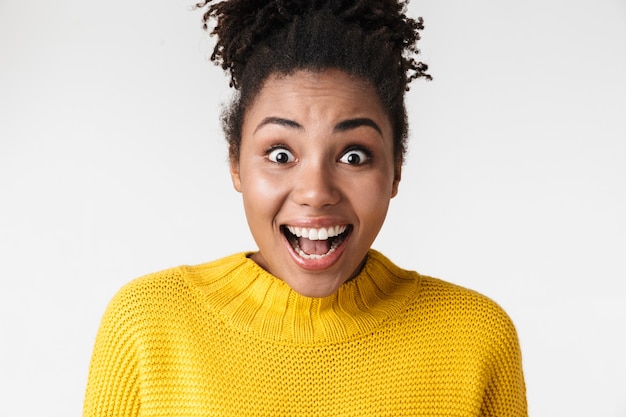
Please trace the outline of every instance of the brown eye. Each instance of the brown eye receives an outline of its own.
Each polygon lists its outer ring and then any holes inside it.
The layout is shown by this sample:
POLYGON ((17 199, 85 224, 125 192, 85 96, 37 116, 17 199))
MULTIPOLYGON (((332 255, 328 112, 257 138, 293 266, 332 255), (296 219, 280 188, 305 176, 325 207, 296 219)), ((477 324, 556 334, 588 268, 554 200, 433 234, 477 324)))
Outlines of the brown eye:
POLYGON ((284 164, 292 162, 296 159, 291 152, 283 148, 276 148, 270 151, 268 155, 268 159, 273 162, 280 164, 284 164))
POLYGON ((369 155, 365 151, 353 149, 349 151, 342 155, 340 159, 341 162, 351 165, 360 165, 364 163, 369 159, 369 155))

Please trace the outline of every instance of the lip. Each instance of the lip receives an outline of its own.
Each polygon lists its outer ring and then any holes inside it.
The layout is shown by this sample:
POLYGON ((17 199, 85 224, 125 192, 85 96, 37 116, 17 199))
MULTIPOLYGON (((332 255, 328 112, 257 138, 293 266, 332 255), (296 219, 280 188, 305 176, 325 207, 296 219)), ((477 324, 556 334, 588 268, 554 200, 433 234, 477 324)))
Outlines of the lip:
POLYGON ((352 235, 353 228, 352 224, 343 221, 328 219, 308 219, 291 222, 286 222, 282 224, 280 232, 282 237, 283 243, 294 262, 300 267, 309 271, 322 271, 330 268, 339 261, 352 235), (297 253, 282 230, 282 227, 290 226, 312 228, 326 228, 345 224, 348 228, 349 232, 341 244, 331 253, 319 259, 304 259, 297 253))

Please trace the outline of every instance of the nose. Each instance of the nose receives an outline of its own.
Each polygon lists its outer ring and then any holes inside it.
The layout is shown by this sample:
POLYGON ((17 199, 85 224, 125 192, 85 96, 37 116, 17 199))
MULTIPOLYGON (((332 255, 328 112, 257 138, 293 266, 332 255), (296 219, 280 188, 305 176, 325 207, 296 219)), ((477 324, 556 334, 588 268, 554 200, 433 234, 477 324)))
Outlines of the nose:
POLYGON ((294 187, 292 191, 292 197, 293 201, 300 205, 308 206, 317 209, 333 205, 338 203, 341 197, 339 186, 336 176, 331 167, 321 163, 310 163, 306 164, 302 164, 294 175, 293 181, 294 187))

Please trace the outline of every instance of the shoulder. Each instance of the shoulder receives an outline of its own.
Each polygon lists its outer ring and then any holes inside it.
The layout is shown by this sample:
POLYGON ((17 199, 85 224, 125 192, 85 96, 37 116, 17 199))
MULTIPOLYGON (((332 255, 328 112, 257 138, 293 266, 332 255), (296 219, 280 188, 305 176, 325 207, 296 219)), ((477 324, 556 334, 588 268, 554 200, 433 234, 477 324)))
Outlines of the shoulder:
POLYGON ((417 296, 417 302, 427 307, 429 311, 440 311, 450 314, 459 314, 465 316, 471 316, 496 315, 498 319, 509 320, 509 317, 500 305, 490 298, 476 291, 436 278, 419 274, 419 290, 417 296))
POLYGON ((189 290, 184 278, 184 269, 180 267, 175 267, 142 276, 131 281, 120 288, 110 301, 105 311, 102 319, 101 328, 110 328, 112 332, 134 331, 143 326, 147 316, 152 316, 154 311, 162 310, 164 303, 169 304, 189 290))
POLYGON ((125 305, 129 305, 151 301, 161 298, 164 294, 177 292, 181 287, 185 287, 185 271, 183 266, 179 266, 152 273, 136 278, 123 286, 115 295, 111 301, 111 305, 121 307, 125 305))
POLYGON ((488 297, 478 292, 441 279, 422 274, 418 272, 401 268, 380 253, 374 250, 370 250, 368 261, 366 265, 367 271, 374 275, 388 275, 394 277, 394 284, 411 282, 413 298, 410 308, 419 310, 430 316, 435 316, 439 313, 449 315, 458 315, 493 314, 508 318, 503 309, 494 301, 488 297))
POLYGON ((430 329, 445 333, 451 340, 464 341, 468 343, 479 345, 491 351, 510 350, 518 350, 518 336, 514 325, 510 317, 500 305, 488 297, 475 291, 435 278, 418 274, 419 280, 417 296, 410 307, 410 314, 430 329))
POLYGON ((479 329, 483 328, 488 332, 499 330, 503 333, 509 334, 516 337, 514 327, 510 318, 501 306, 488 297, 476 291, 433 277, 399 267, 379 252, 371 250, 369 254, 369 261, 366 267, 371 274, 378 275, 388 275, 394 277, 394 285, 407 287, 411 289, 410 300, 407 305, 406 313, 411 317, 425 324, 452 326, 458 329, 465 327, 479 329))
POLYGON ((166 294, 174 295, 178 293, 187 291, 192 288, 205 285, 212 280, 217 279, 229 271, 236 268, 244 262, 246 258, 246 253, 239 253, 216 260, 196 265, 182 265, 151 273, 145 275, 137 278, 124 285, 113 298, 113 302, 119 302, 123 300, 159 298, 166 294))
POLYGON ((123 286, 113 297, 106 310, 105 316, 118 316, 134 320, 146 315, 163 315, 165 311, 181 311, 187 308, 194 308, 202 304, 202 293, 201 288, 211 281, 219 280, 226 272, 245 260, 245 254, 241 253, 206 263, 195 265, 183 265, 148 274, 135 279, 123 286))

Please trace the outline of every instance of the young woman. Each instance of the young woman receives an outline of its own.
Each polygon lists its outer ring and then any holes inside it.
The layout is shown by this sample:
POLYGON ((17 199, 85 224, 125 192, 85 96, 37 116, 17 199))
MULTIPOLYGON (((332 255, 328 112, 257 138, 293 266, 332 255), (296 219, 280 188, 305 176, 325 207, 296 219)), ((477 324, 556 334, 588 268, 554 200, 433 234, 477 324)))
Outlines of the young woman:
POLYGON ((403 1, 284 1, 232 0, 213 4, 203 3, 205 24, 215 18, 218 41, 212 58, 230 72, 236 97, 224 117, 233 185, 242 194, 247 220, 259 251, 238 254, 202 265, 175 268, 137 279, 118 292, 105 313, 94 349, 84 409, 85 416, 523 416, 527 414, 520 352, 515 329, 506 314, 492 301, 470 290, 399 268, 370 247, 384 222, 390 200, 398 193, 407 129, 404 94, 411 79, 427 76, 427 66, 413 59, 422 22, 405 17, 403 1))

